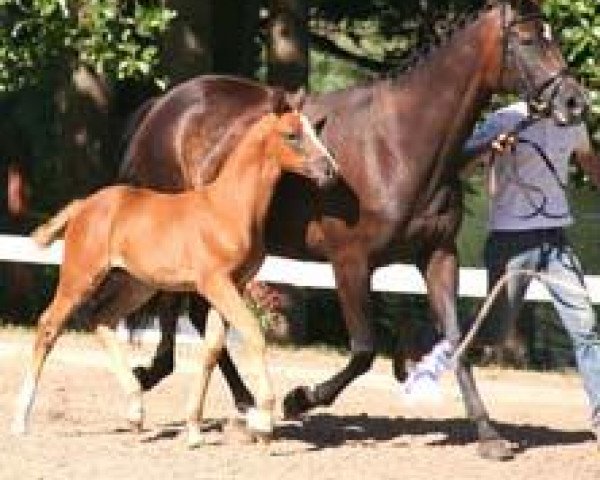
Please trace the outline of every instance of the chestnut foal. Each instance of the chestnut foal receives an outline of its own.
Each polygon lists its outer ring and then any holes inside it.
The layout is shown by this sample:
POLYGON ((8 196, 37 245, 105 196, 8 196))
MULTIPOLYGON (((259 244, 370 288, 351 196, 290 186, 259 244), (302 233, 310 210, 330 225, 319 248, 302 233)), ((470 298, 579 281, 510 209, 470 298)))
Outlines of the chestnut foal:
POLYGON ((219 313, 209 315, 201 356, 199 378, 191 392, 187 411, 188 439, 191 447, 201 443, 199 424, 208 380, 225 340, 223 318, 240 332, 248 352, 249 369, 255 381, 256 409, 248 414, 247 421, 250 430, 266 436, 272 432, 274 397, 265 364, 265 340, 256 320, 246 306, 239 291, 256 272, 265 256, 263 244, 263 224, 276 182, 284 170, 310 177, 320 186, 328 185, 337 172, 337 165, 320 141, 306 118, 294 110, 279 114, 269 113, 252 125, 224 164, 214 182, 198 190, 170 194, 126 186, 109 186, 82 200, 75 200, 32 234, 38 244, 46 245, 64 229, 65 252, 57 290, 51 303, 40 317, 33 348, 33 356, 19 396, 13 426, 14 433, 25 433, 44 361, 69 317, 76 313, 85 312, 109 355, 117 377, 129 400, 128 419, 140 429, 143 419, 141 390, 129 367, 115 335, 117 320, 145 303, 157 290, 194 291, 205 297, 219 313))

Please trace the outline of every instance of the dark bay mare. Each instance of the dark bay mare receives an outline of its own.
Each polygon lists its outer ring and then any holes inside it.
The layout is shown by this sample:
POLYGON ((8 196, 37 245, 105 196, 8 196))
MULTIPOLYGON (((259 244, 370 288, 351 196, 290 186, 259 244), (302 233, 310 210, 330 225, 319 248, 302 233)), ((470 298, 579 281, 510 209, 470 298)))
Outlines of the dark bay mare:
MULTIPOLYGON (((461 338, 456 309, 458 261, 455 239, 463 216, 463 194, 458 176, 464 166, 458 152, 493 91, 513 91, 523 95, 540 114, 552 115, 561 123, 583 114, 585 93, 566 72, 565 61, 550 36, 536 1, 496 1, 467 19, 444 41, 403 71, 386 78, 331 93, 309 96, 303 110, 314 124, 319 124, 322 140, 339 161, 342 180, 332 189, 322 192, 295 176, 285 176, 279 184, 268 219, 265 240, 268 253, 299 259, 326 260, 332 263, 345 322, 351 339, 351 357, 346 367, 329 379, 313 387, 297 387, 284 400, 285 415, 295 416, 317 406, 330 405, 347 384, 370 369, 375 355, 373 327, 369 310, 370 276, 376 267, 399 261, 415 261, 426 282, 430 307, 438 327, 454 346, 461 338)), ((205 76, 183 83, 144 108, 129 142, 121 177, 124 181, 166 190, 192 189, 213 179, 222 159, 234 145, 244 122, 273 108, 273 89, 234 77, 205 76)), ((507 459, 513 454, 492 424, 475 385, 470 365, 463 360, 455 370, 468 415, 477 427, 480 454, 486 458, 507 459)), ((149 388, 172 370, 174 317, 160 319, 166 331, 152 367, 135 371, 145 388, 149 388)), ((250 400, 226 351, 219 361, 238 403, 250 400)), ((192 315, 194 323, 202 331, 202 317, 192 315)), ((206 313, 206 304, 195 308, 199 316, 206 313)))

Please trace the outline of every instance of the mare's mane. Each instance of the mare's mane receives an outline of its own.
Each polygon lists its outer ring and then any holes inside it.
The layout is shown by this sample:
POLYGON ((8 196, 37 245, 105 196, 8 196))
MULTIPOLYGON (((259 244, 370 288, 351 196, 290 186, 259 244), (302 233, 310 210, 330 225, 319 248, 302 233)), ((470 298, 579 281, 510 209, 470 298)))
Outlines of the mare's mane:
MULTIPOLYGON (((487 0, 483 5, 461 12, 449 22, 444 25, 444 29, 440 32, 436 31, 434 35, 430 35, 427 42, 423 44, 418 44, 409 49, 401 56, 401 60, 393 69, 382 74, 381 78, 394 80, 411 71, 416 67, 420 65, 434 53, 442 47, 448 44, 457 33, 461 32, 477 20, 483 15, 499 5, 511 3, 507 0, 487 0)), ((528 12, 533 9, 533 4, 531 0, 521 0, 519 3, 519 10, 526 6, 528 12)))

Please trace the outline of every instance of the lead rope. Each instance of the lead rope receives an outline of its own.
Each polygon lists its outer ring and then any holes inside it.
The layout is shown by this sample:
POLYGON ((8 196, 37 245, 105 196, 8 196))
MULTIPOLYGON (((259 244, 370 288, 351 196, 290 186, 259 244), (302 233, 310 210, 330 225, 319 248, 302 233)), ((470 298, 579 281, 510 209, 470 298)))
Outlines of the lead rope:
POLYGON ((519 275, 531 277, 548 284, 558 285, 574 293, 588 295, 587 290, 583 286, 561 280, 555 276, 529 269, 520 269, 507 272, 497 281, 492 289, 488 294, 469 330, 460 343, 449 358, 449 365, 454 366, 463 355, 470 345, 486 317, 491 307, 502 289, 507 282, 514 277, 519 275))
POLYGON ((454 350, 447 339, 436 344, 431 351, 422 358, 409 373, 405 381, 401 385, 400 391, 409 405, 414 403, 418 400, 441 400, 441 390, 439 381, 444 371, 455 370, 459 361, 471 344, 501 290, 509 280, 518 275, 528 276, 550 284, 559 285, 572 292, 588 296, 587 290, 581 285, 577 285, 571 282, 567 282, 548 274, 528 269, 520 269, 505 273, 496 283, 485 299, 469 330, 454 350))

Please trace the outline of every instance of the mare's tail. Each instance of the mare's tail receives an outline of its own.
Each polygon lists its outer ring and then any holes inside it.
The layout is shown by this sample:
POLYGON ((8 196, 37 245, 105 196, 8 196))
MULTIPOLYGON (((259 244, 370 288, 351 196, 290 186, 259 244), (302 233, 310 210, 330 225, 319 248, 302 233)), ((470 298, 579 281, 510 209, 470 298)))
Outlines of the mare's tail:
POLYGON ((53 217, 45 223, 36 228, 31 234, 32 240, 38 245, 42 247, 49 245, 64 229, 71 218, 80 210, 82 202, 81 200, 74 200, 62 209, 53 217))

